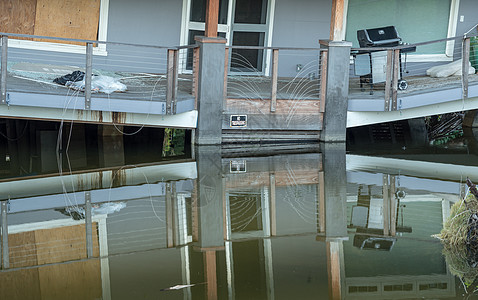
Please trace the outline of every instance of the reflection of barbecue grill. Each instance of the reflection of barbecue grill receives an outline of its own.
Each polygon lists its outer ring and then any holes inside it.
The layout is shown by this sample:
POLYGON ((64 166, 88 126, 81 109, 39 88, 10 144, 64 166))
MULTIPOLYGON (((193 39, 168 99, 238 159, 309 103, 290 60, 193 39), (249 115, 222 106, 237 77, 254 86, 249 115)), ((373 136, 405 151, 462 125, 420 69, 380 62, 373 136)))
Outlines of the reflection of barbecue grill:
MULTIPOLYGON (((355 56, 355 75, 360 75, 360 86, 363 91, 363 83, 369 83, 371 88, 370 94, 373 94, 373 84, 387 81, 386 80, 387 58, 387 51, 382 49, 383 50, 360 50, 355 56)), ((394 26, 389 26, 387 27, 359 30, 357 32, 357 38, 361 48, 371 48, 375 47, 380 48, 395 47, 401 45, 401 40, 394 26)), ((408 85, 406 81, 402 79, 402 75, 401 54, 399 58, 400 71, 398 87, 401 90, 407 89, 408 85)), ((400 53, 416 52, 416 47, 408 47, 400 50, 400 53)))

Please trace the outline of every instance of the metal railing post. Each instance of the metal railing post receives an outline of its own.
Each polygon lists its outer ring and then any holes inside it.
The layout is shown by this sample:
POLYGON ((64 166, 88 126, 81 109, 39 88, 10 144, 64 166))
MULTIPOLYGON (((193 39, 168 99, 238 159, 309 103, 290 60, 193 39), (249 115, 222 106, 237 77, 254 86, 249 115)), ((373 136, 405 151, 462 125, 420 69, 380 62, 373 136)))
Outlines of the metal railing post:
POLYGON ((278 58, 279 50, 277 49, 273 49, 272 54, 272 64, 271 85, 271 102, 270 109, 271 113, 276 111, 277 99, 277 91, 278 71, 278 58))
POLYGON ((178 55, 178 49, 168 49, 167 60, 167 89, 166 106, 167 114, 174 114, 176 111, 176 101, 177 89, 178 69, 178 65, 177 61, 178 55))
POLYGON ((463 90, 462 91, 462 95, 463 99, 467 99, 468 97, 468 91, 469 67, 470 61, 469 63, 470 55, 470 39, 471 38, 467 37, 463 39, 462 56, 462 86, 463 90))
POLYGON ((2 47, 1 60, 0 81, 0 95, 1 93, 0 100, 1 104, 6 104, 6 93, 7 71, 7 64, 8 42, 8 37, 6 36, 1 36, 2 47))
POLYGON ((92 68, 92 62, 93 48, 93 44, 91 43, 87 43, 86 48, 86 62, 85 83, 85 109, 90 111, 91 107, 91 90, 92 68))

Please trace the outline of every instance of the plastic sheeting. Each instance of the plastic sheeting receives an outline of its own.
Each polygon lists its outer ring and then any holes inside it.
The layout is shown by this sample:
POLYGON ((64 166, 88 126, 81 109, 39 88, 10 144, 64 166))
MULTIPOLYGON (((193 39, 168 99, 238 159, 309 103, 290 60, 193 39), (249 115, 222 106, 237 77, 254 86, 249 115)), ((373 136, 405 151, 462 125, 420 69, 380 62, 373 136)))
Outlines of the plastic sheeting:
MULTIPOLYGON (((100 92, 108 94, 115 92, 124 92, 127 90, 127 86, 119 81, 119 80, 109 76, 101 75, 97 76, 93 75, 91 81, 91 92, 100 92)), ((78 71, 73 72, 65 75, 54 79, 53 82, 64 85, 76 90, 84 91, 85 87, 85 79, 84 72, 78 71)))

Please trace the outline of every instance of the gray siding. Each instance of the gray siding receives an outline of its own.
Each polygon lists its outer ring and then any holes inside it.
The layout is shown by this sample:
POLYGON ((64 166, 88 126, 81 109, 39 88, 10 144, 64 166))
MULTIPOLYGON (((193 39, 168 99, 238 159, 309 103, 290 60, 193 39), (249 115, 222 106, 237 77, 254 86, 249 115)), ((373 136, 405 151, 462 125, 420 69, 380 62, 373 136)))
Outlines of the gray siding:
POLYGON ((182 11, 182 1, 172 0, 163 0, 159 1, 153 0, 141 0, 137 1, 121 0, 110 0, 109 6, 108 27, 108 41, 132 43, 165 46, 177 46, 180 42, 181 21, 182 11))

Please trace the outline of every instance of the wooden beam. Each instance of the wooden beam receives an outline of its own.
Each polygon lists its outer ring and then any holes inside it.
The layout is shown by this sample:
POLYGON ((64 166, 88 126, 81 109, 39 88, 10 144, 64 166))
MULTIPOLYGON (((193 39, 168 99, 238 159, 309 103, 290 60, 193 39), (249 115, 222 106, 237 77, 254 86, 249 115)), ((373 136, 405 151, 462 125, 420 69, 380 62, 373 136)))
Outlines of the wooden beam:
POLYGON ((276 110, 277 98, 277 90, 278 70, 278 58, 279 50, 277 49, 273 49, 272 56, 272 65, 271 86, 271 101, 270 112, 275 112, 276 110))
POLYGON ((345 0, 333 0, 332 3, 331 25, 330 30, 330 40, 337 41, 343 40, 342 39, 342 33, 343 29, 344 17, 345 0))
POLYGON ((206 291, 207 299, 211 300, 215 300, 218 299, 217 294, 217 287, 216 264, 216 252, 214 251, 206 251, 205 253, 204 251, 205 271, 205 277, 207 285, 206 286, 206 291))
POLYGON ((218 18, 219 8, 219 0, 207 0, 206 11, 205 33, 205 36, 214 38, 217 37, 218 18))

